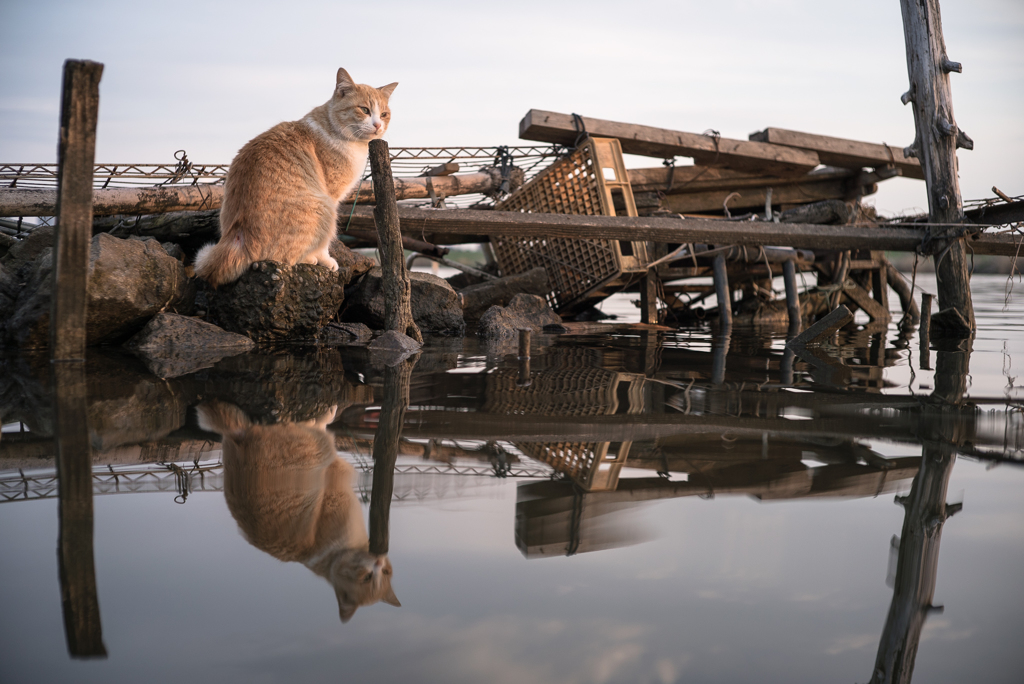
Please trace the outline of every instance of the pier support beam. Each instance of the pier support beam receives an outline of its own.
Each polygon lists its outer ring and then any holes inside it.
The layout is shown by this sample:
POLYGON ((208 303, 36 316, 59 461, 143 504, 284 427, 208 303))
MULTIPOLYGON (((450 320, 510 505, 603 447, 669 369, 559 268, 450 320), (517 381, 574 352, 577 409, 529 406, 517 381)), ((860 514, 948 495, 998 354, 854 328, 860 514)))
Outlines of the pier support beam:
POLYGON ((713 280, 717 298, 719 313, 719 322, 721 329, 721 334, 727 335, 732 325, 732 295, 728 280, 726 260, 724 254, 718 254, 713 261, 713 280))
POLYGON ((962 336, 971 335, 976 326, 971 297, 964 242, 962 238, 963 209, 957 171, 956 148, 973 149, 973 140, 957 127, 953 112, 949 73, 962 71, 960 65, 948 59, 942 33, 939 0, 901 0, 910 88, 902 99, 905 104, 913 101, 916 135, 914 142, 903 154, 920 159, 927 186, 930 223, 942 225, 932 228, 932 234, 941 240, 935 255, 939 312, 935 319, 948 332, 962 336))

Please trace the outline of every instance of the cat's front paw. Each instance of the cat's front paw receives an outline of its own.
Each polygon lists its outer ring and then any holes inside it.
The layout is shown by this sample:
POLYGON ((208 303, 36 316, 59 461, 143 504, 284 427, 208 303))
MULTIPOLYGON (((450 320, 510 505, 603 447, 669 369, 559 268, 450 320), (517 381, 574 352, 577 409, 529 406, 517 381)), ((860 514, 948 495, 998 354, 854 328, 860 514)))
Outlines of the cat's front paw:
POLYGON ((339 269, 339 265, 335 259, 328 255, 324 254, 325 255, 318 255, 317 260, 317 264, 319 265, 328 267, 332 272, 337 272, 339 269))

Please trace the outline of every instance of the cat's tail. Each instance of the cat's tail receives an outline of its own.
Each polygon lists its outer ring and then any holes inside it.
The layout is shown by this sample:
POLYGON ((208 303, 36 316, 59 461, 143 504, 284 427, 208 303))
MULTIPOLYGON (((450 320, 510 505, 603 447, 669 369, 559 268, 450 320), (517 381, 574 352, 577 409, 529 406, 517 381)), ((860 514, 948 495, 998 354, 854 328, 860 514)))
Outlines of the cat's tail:
POLYGON ((235 281, 249 268, 252 262, 245 250, 241 235, 238 234, 234 237, 226 240, 222 238, 218 243, 206 245, 199 250, 194 260, 195 273, 207 281, 211 286, 215 287, 235 281))
POLYGON ((231 404, 214 400, 204 402, 197 406, 198 422, 202 429, 236 439, 240 438, 251 425, 251 421, 241 409, 231 404))

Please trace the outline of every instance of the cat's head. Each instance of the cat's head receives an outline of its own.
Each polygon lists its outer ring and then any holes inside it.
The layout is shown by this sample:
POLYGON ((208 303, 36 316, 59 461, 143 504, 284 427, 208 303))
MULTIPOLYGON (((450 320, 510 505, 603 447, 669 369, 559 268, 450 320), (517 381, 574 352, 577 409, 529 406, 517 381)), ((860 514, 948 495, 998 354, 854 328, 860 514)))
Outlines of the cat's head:
POLYGON ((397 82, 377 88, 361 84, 356 84, 345 69, 339 67, 334 93, 328 105, 329 116, 335 129, 344 137, 351 140, 367 141, 383 137, 390 123, 391 113, 389 106, 389 98, 397 86, 397 82))
POLYGON ((365 550, 349 550, 337 557, 330 568, 328 578, 334 587, 338 604, 340 618, 344 624, 349 621, 360 606, 368 605, 381 601, 396 607, 401 606, 391 586, 392 567, 387 555, 377 555, 365 550))

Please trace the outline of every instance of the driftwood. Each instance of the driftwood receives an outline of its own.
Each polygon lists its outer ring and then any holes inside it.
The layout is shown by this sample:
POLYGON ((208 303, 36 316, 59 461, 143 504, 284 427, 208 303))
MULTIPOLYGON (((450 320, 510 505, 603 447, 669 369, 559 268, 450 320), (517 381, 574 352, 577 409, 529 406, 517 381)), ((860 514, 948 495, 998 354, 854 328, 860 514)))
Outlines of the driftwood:
MULTIPOLYGON (((930 223, 957 226, 964 218, 957 169, 956 151, 958 147, 973 149, 973 141, 959 129, 954 118, 949 72, 962 70, 960 65, 948 59, 943 38, 938 0, 901 0, 910 88, 903 98, 904 103, 912 102, 916 132, 915 142, 905 150, 905 155, 920 158, 927 186, 930 223)), ((970 333, 976 326, 971 296, 965 246, 954 227, 937 230, 937 237, 950 239, 945 250, 935 257, 939 310, 952 309, 960 313, 970 333)))
MULTIPOLYGON (((460 209, 430 211, 400 206, 398 213, 404 231, 412 235, 450 234, 591 239, 609 239, 671 243, 705 243, 731 245, 787 245, 798 248, 829 250, 860 249, 899 251, 915 251, 926 236, 925 230, 911 227, 831 226, 691 218, 683 220, 669 217, 623 217, 522 213, 460 209)), ((982 234, 970 240, 971 249, 978 254, 1014 255, 1021 239, 1008 234, 982 234)), ((357 206, 353 211, 351 226, 365 229, 374 225, 372 209, 357 206)))
POLYGON ((99 100, 99 85, 104 65, 89 61, 67 60, 64 65, 60 134, 58 149, 58 186, 54 193, 58 221, 53 252, 52 291, 49 332, 52 360, 85 360, 87 287, 88 282, 92 217, 92 187, 99 100))
MULTIPOLYGON (((196 185, 176 187, 107 188, 93 191, 93 214, 99 216, 156 214, 191 210, 196 211, 220 209, 224 190, 222 185, 196 185)), ((430 198, 429 182, 436 195, 446 197, 479 193, 487 194, 497 191, 503 180, 499 169, 495 168, 468 174, 394 179, 396 200, 430 198)), ((55 189, 0 188, 0 216, 51 216, 55 214, 57 194, 55 189)), ((361 182, 357 197, 357 203, 371 204, 375 202, 372 181, 361 182)), ((522 183, 522 171, 515 169, 518 173, 512 173, 513 189, 522 183)))
POLYGON ((408 336, 422 345, 423 337, 412 316, 411 303, 411 283, 403 255, 398 209, 395 198, 387 142, 382 140, 371 140, 369 146, 369 157, 372 173, 374 189, 378 201, 373 210, 373 217, 379 239, 382 274, 382 288, 385 304, 385 328, 408 336))
POLYGON ((920 179, 924 179, 924 174, 918 159, 905 156, 903 149, 883 144, 870 143, 770 127, 749 136, 751 141, 776 144, 815 152, 823 164, 854 169, 864 167, 875 168, 890 165, 900 170, 905 177, 920 179))
POLYGON ((578 122, 569 114, 531 109, 520 122, 519 137, 526 140, 573 145, 582 132, 597 137, 615 138, 620 141, 623 153, 668 158, 678 156, 691 157, 703 165, 786 175, 807 173, 818 165, 819 159, 815 153, 792 148, 756 142, 729 139, 646 126, 609 121, 587 117, 578 117, 578 122))
POLYGON ((779 217, 781 223, 835 224, 847 224, 852 212, 848 204, 838 199, 831 199, 803 205, 782 212, 779 217))
POLYGON ((660 203, 662 209, 675 213, 697 213, 723 210, 726 205, 730 211, 741 209, 763 209, 771 189, 771 205, 800 204, 820 201, 870 195, 877 192, 877 184, 856 185, 857 175, 852 175, 845 178, 827 177, 819 179, 810 175, 801 177, 803 182, 776 187, 763 185, 732 190, 726 189, 680 194, 667 195, 660 203))
POLYGON ((477 321, 489 307, 495 305, 505 306, 515 294, 524 293, 544 296, 551 290, 546 269, 539 267, 526 272, 480 283, 463 288, 459 293, 463 306, 463 314, 467 321, 477 321))

